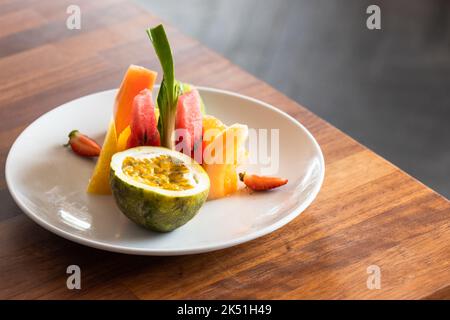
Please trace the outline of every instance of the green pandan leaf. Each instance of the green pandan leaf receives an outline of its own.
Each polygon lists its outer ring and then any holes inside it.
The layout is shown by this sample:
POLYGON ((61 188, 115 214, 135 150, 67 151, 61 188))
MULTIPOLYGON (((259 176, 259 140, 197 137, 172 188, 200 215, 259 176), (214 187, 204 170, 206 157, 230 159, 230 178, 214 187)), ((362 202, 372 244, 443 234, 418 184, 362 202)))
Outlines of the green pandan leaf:
POLYGON ((164 28, 161 24, 156 27, 147 29, 146 31, 152 43, 161 65, 163 72, 163 77, 160 88, 158 93, 157 102, 160 114, 158 125, 161 141, 161 146, 166 147, 170 149, 174 149, 174 142, 172 139, 172 134, 175 128, 175 121, 178 98, 181 93, 180 83, 175 79, 174 66, 172 53, 164 28))

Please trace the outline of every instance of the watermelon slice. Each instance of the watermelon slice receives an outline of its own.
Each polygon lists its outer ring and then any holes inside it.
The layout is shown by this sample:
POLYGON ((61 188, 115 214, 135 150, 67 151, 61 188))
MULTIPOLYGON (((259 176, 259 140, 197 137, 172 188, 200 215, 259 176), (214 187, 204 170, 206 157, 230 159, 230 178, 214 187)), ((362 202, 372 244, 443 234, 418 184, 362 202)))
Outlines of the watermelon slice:
MULTIPOLYGON (((187 93, 193 90, 197 90, 196 89, 193 85, 186 83, 181 83, 181 87, 182 93, 187 93)), ((203 100, 199 94, 200 99, 200 103, 201 111, 203 115, 206 115, 206 109, 203 100)))
POLYGON ((138 146, 160 146, 160 138, 155 115, 154 105, 152 101, 152 92, 148 89, 144 89, 137 95, 135 97, 133 101, 131 122, 130 127, 131 132, 127 144, 127 148, 130 148, 138 146))
POLYGON ((190 148, 191 156, 196 149, 200 148, 201 152, 202 132, 202 122, 201 99, 197 89, 193 88, 192 90, 179 96, 178 100, 175 123, 175 129, 185 129, 185 134, 175 143, 178 144, 182 143, 190 148))

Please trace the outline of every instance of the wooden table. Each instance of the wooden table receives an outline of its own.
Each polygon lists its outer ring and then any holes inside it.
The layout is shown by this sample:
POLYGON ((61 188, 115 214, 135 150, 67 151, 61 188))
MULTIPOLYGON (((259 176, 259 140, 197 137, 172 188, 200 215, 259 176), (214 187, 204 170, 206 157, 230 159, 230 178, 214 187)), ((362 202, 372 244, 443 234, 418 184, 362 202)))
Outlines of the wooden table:
POLYGON ((0 147, 2 168, 0 178, 0 298, 123 298, 127 299, 174 298, 272 298, 280 299, 327 298, 339 299, 362 298, 450 298, 450 205, 449 201, 266 84, 240 69, 222 57, 170 27, 168 31, 174 50, 178 78, 188 82, 231 90, 263 100, 294 116, 311 131, 321 145, 326 161, 326 178, 319 196, 303 214, 283 228, 269 235, 239 246, 206 254, 175 257, 140 257, 105 252, 82 246, 63 239, 41 228, 25 216, 14 203, 6 187, 3 168, 10 146, 22 130, 40 115, 65 102, 83 95, 118 86, 124 71, 130 63, 139 64, 155 69, 159 68, 144 29, 161 21, 133 3, 116 0, 101 1, 79 0, 75 1, 82 9, 82 30, 67 30, 66 25, 66 8, 73 0, 0 0, 0 147), (73 263, 82 268, 82 289, 71 291, 66 288, 66 267, 73 263), (381 271, 381 289, 367 289, 367 267, 378 265, 381 271))

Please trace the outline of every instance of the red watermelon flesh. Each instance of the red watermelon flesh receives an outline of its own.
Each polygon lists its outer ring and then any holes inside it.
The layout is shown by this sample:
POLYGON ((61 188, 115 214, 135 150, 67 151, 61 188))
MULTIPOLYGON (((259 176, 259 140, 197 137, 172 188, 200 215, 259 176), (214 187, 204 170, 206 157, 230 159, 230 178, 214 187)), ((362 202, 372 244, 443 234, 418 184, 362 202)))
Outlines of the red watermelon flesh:
POLYGON ((202 123, 201 100, 199 93, 194 87, 192 90, 180 96, 179 95, 176 115, 175 128, 178 129, 185 129, 186 133, 177 143, 184 139, 183 144, 184 145, 190 146, 192 156, 192 151, 199 147, 201 148, 202 136, 202 123))
POLYGON ((132 116, 130 126, 131 132, 127 144, 127 148, 130 148, 138 146, 160 146, 160 138, 155 116, 154 105, 152 101, 152 92, 148 89, 144 89, 137 95, 135 97, 133 101, 132 112, 132 116))

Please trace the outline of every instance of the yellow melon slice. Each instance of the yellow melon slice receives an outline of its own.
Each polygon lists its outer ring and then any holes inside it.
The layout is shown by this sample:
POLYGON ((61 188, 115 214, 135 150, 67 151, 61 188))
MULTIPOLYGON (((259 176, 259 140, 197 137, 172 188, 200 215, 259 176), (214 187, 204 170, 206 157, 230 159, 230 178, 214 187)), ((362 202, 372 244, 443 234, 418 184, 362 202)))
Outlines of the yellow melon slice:
POLYGON ((154 109, 156 122, 157 124, 159 120, 159 114, 160 116, 159 109, 157 108, 154 109))
POLYGON ((216 136, 226 129, 226 125, 223 124, 220 120, 213 116, 209 115, 204 115, 202 119, 202 127, 203 133, 202 131, 203 140, 202 142, 203 146, 203 150, 214 140, 216 136))
POLYGON ((210 190, 208 196, 208 200, 217 199, 232 194, 238 190, 238 182, 236 169, 236 165, 216 164, 209 165, 202 165, 208 175, 210 179, 210 190))
POLYGON ((102 148, 93 173, 90 179, 87 189, 87 193, 98 194, 111 194, 110 183, 109 185, 110 164, 112 156, 117 152, 117 135, 114 120, 111 120, 109 126, 102 148))
POLYGON ((127 143, 129 138, 131 134, 131 130, 130 126, 128 126, 122 131, 123 132, 119 134, 117 146, 117 152, 124 151, 127 147, 127 143))
MULTIPOLYGON (((204 162, 202 165, 210 179, 210 191, 207 199, 215 199, 223 197, 236 192, 238 188, 238 182, 236 169, 245 154, 245 147, 244 145, 248 135, 248 130, 247 126, 239 124, 235 124, 221 131, 209 142, 204 143, 204 162), (220 163, 211 163, 215 161, 220 163)), ((221 129, 223 124, 219 121, 214 125, 210 124, 214 121, 210 119, 208 124, 210 129, 221 129)))
POLYGON ((246 125, 238 124, 233 124, 215 136, 211 142, 207 143, 204 150, 204 163, 209 164, 214 162, 222 164, 229 164, 238 165, 241 161, 245 151, 245 142, 248 136, 248 128, 246 125))

